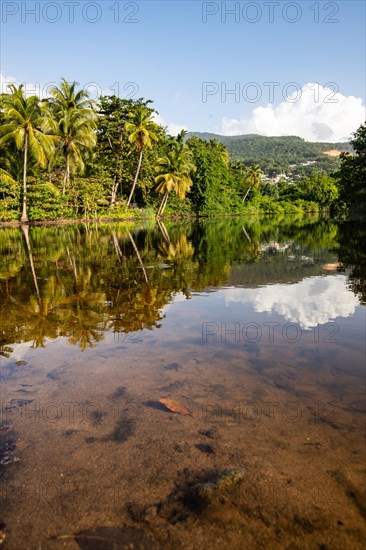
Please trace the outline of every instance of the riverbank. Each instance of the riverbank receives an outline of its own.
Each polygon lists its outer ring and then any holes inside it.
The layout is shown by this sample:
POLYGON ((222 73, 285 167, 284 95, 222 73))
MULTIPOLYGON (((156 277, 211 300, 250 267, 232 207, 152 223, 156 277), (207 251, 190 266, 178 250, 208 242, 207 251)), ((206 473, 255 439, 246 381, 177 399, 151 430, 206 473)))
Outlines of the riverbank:
MULTIPOLYGON (((203 219, 217 219, 230 218, 271 216, 280 217, 285 214, 291 214, 294 216, 310 215, 315 216, 319 214, 329 217, 330 213, 329 210, 320 210, 312 207, 307 210, 299 209, 295 209, 289 212, 282 210, 274 212, 263 210, 250 206, 238 212, 231 212, 227 213, 223 212, 199 213, 184 212, 180 214, 175 212, 171 212, 164 216, 157 217, 155 213, 150 209, 137 209, 135 211, 130 211, 125 215, 117 215, 76 218, 29 220, 26 225, 35 226, 47 226, 92 223, 127 223, 164 221, 173 221, 203 219)), ((19 220, 15 220, 0 221, 0 227, 20 227, 24 224, 19 220)))

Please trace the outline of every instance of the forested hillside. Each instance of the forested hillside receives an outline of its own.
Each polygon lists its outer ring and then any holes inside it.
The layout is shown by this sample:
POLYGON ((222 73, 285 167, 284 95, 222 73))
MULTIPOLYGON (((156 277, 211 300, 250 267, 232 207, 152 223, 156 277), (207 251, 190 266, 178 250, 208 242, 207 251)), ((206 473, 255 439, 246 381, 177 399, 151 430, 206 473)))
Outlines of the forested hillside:
POLYGON ((348 142, 337 143, 309 142, 297 136, 286 136, 270 137, 254 134, 250 134, 234 136, 227 136, 211 133, 188 132, 187 138, 193 135, 208 141, 215 139, 224 144, 227 148, 231 156, 235 160, 239 160, 257 156, 264 158, 273 155, 279 155, 284 157, 288 162, 293 163, 301 159, 308 160, 318 158, 322 156, 324 151, 335 149, 344 152, 351 152, 352 148, 348 142))
POLYGON ((246 165, 258 164, 263 171, 271 175, 275 172, 283 171, 286 172, 290 169, 290 165, 305 163, 311 161, 315 161, 323 168, 325 172, 330 173, 339 166, 339 157, 329 157, 323 152, 336 149, 342 152, 351 152, 353 147, 348 143, 334 143, 308 142, 301 138, 296 136, 289 136, 269 137, 253 134, 234 136, 225 136, 211 133, 189 132, 186 137, 195 136, 207 141, 216 139, 226 147, 232 159, 244 161, 246 165))

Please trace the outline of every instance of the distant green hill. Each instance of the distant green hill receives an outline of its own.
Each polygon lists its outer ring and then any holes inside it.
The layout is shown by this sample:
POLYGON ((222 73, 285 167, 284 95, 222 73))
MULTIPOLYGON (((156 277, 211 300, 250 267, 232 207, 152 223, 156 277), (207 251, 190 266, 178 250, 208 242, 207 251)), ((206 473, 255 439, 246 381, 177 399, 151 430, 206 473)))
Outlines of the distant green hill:
POLYGON ((233 159, 238 160, 259 155, 274 156, 285 156, 289 162, 295 161, 300 157, 306 160, 314 159, 322 155, 324 151, 336 149, 351 152, 352 148, 348 142, 336 143, 310 142, 296 136, 267 137, 255 134, 250 134, 235 136, 227 136, 211 133, 189 132, 187 138, 193 135, 207 141, 214 139, 218 140, 226 146, 233 159))
POLYGON ((269 137, 253 134, 235 136, 224 136, 212 133, 188 132, 187 137, 195 136, 207 141, 215 139, 224 144, 228 150, 232 160, 241 160, 248 164, 258 163, 264 171, 269 171, 288 170, 290 165, 304 163, 310 161, 316 161, 317 165, 321 165, 327 173, 338 166, 339 158, 329 157, 323 152, 336 149, 343 152, 351 152, 352 148, 348 142, 335 143, 309 142, 296 136, 269 137))

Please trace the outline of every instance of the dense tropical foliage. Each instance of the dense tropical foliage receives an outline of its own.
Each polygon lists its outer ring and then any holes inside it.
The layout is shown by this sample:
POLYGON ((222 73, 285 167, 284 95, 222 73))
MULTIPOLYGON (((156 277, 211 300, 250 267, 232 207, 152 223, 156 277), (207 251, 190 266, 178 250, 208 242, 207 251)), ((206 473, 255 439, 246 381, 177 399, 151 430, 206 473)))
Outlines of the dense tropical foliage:
MULTIPOLYGON (((47 158, 51 157, 51 141, 55 136, 46 136, 43 130, 46 125, 46 120, 42 113, 42 107, 37 97, 33 96, 26 98, 24 92, 22 84, 18 87, 10 85, 11 94, 4 97, 2 101, 4 121, 0 129, 0 145, 5 146, 10 142, 20 153, 23 161, 22 176, 22 207, 21 222, 28 222, 27 205, 27 180, 29 165, 32 161, 41 167, 45 166, 47 158)), ((10 177, 16 177, 14 172, 10 177)))
POLYGON ((59 86, 52 87, 49 98, 27 97, 23 87, 13 85, 0 98, 0 221, 23 221, 87 218, 135 218, 159 216, 209 216, 227 214, 276 213, 326 210, 335 211, 359 208, 365 205, 365 124, 360 128, 337 160, 325 158, 318 143, 311 146, 299 138, 262 138, 258 136, 240 136, 236 139, 212 139, 210 135, 186 135, 184 131, 176 137, 169 135, 167 129, 157 123, 157 114, 150 101, 142 98, 135 100, 106 95, 93 102, 84 90, 62 78, 59 86), (265 139, 273 139, 274 149, 266 153, 265 139), (253 154, 254 141, 260 144, 257 155, 253 154), (318 155, 318 159, 301 162, 312 154, 318 155), (299 147, 303 147, 303 157, 299 156, 299 147), (271 155, 276 156, 276 162, 271 164, 271 155), (245 142, 247 155, 241 145, 245 142))
POLYGON ((341 159, 342 163, 340 169, 337 175, 339 186, 340 198, 347 206, 355 208, 366 205, 366 123, 364 123, 355 133, 351 142, 354 152, 353 156, 344 152, 341 159))

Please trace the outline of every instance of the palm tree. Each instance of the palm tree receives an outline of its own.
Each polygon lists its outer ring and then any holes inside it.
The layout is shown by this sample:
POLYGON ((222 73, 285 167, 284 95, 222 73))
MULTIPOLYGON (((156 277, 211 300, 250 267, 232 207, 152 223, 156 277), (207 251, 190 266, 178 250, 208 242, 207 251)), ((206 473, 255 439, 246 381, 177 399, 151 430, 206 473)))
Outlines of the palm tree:
POLYGON ((84 168, 82 153, 91 150, 97 143, 94 103, 89 97, 88 93, 83 90, 76 91, 76 81, 70 84, 63 78, 59 87, 55 87, 51 88, 52 97, 47 101, 49 107, 48 112, 48 126, 58 135, 58 149, 61 150, 65 160, 65 169, 63 181, 63 195, 70 180, 70 173, 78 171, 82 172, 84 168))
POLYGON ((12 140, 17 149, 22 151, 23 155, 23 190, 21 223, 28 223, 27 204, 27 179, 28 157, 32 157, 39 165, 43 166, 46 164, 47 158, 51 153, 54 140, 54 136, 45 135, 44 131, 45 127, 45 119, 43 115, 39 98, 35 96, 26 98, 24 93, 23 86, 10 85, 11 94, 5 94, 2 99, 3 111, 5 122, 1 127, 0 132, 0 146, 12 140))
POLYGON ((125 123, 125 128, 129 135, 129 142, 135 145, 139 154, 139 159, 132 187, 126 206, 127 209, 131 202, 135 190, 141 166, 144 148, 146 147, 151 149, 154 141, 158 141, 158 137, 155 132, 157 127, 151 118, 152 114, 152 110, 143 105, 138 105, 134 111, 129 114, 130 121, 125 123))
POLYGON ((259 185, 259 184, 261 180, 261 175, 262 173, 260 167, 257 165, 253 165, 249 169, 247 177, 247 181, 249 182, 249 186, 243 198, 244 203, 247 197, 247 196, 252 189, 259 185))
POLYGON ((157 168, 158 174, 155 179, 156 187, 156 192, 163 193, 163 197, 157 213, 157 217, 162 215, 166 206, 170 192, 175 192, 182 200, 192 185, 191 174, 195 169, 195 165, 191 161, 191 152, 187 146, 183 142, 178 134, 178 138, 171 143, 170 148, 165 157, 159 159, 157 168))

